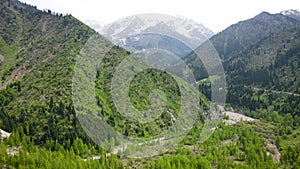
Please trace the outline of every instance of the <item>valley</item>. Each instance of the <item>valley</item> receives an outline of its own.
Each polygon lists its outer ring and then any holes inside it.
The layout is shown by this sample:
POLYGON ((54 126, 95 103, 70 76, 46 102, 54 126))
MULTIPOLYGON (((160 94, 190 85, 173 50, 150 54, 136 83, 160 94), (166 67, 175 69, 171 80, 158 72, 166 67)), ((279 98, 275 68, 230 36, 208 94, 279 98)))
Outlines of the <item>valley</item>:
POLYGON ((186 168, 299 168, 300 163, 300 13, 297 9, 274 14, 262 12, 252 18, 233 24, 224 30, 215 34, 203 25, 186 18, 175 17, 161 22, 152 17, 143 21, 138 17, 124 20, 119 24, 104 25, 88 21, 99 29, 104 28, 99 33, 69 14, 54 13, 50 10, 41 10, 16 0, 0 0, 0 153, 0 168, 150 168, 186 168), (224 68, 225 77, 212 67, 213 76, 209 76, 204 63, 197 55, 197 51, 209 43, 219 55, 224 68), (167 51, 153 59, 170 69, 142 68, 145 64, 136 56, 140 53, 154 49, 167 51), (177 62, 166 64, 163 59, 168 60, 169 52, 177 57, 189 68, 181 70, 177 62), (213 103, 213 96, 226 93, 226 103, 213 103), (226 86, 217 86, 217 93, 211 88, 222 80, 226 81, 226 86), (101 59, 101 62, 80 62, 92 59, 101 59), (163 109, 155 109, 153 102, 162 105, 163 109), (134 64, 124 65, 125 60, 132 59, 134 64), (181 98, 188 96, 195 97, 184 102, 181 98), (174 76, 167 70, 172 70, 182 76, 174 76), (189 73, 193 74, 192 82, 188 81, 189 73), (161 30, 165 30, 164 34, 156 35, 161 30), (129 37, 125 32, 133 32, 129 37), (126 88, 125 93, 118 88, 126 88), (94 42, 90 47, 85 45, 94 42), (188 42, 198 44, 193 46, 188 42), (116 103, 116 98, 122 100, 116 103), (95 36, 99 39, 92 41, 95 36))

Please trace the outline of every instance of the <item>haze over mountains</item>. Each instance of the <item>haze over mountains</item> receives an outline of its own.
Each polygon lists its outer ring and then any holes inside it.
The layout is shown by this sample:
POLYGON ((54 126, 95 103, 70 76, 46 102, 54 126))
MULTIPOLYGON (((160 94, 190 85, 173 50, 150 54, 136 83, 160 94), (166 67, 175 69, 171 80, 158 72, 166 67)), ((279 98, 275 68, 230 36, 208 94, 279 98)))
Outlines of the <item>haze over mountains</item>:
POLYGON ((172 52, 176 55, 180 57, 184 57, 194 49, 199 46, 205 41, 209 38, 215 34, 210 30, 201 24, 194 21, 190 19, 182 17, 175 17, 166 15, 158 14, 141 14, 143 15, 130 16, 119 20, 113 23, 104 26, 100 28, 98 25, 93 24, 90 22, 86 22, 87 26, 88 25, 106 37, 110 40, 115 44, 128 50, 134 52, 143 50, 147 49, 158 48, 172 52))
MULTIPOLYGON (((113 44, 71 15, 64 16, 59 14, 53 15, 51 11, 41 11, 32 6, 26 5, 15 0, 0 0, 0 75, 1 79, 0 102, 0 127, 8 138, 0 139, 0 168, 171 168, 299 168, 300 158, 300 32, 299 10, 291 10, 277 14, 262 13, 250 19, 232 25, 223 31, 214 35, 206 28, 187 19, 177 18, 182 27, 178 33, 173 22, 159 23, 154 20, 145 22, 135 18, 122 22, 118 25, 109 25, 105 29, 111 40, 120 45, 112 47, 104 57, 103 62, 96 67, 95 91, 96 105, 75 106, 72 97, 72 75, 78 70, 75 66, 77 58, 82 56, 81 49, 91 36, 96 35, 105 42, 113 44), (157 32, 161 30, 164 35, 182 36, 178 40, 188 37, 197 42, 205 42, 197 36, 202 33, 209 37, 222 59, 227 77, 227 103, 225 108, 255 118, 250 122, 242 121, 232 125, 219 124, 210 138, 203 143, 198 140, 205 118, 203 114, 209 113, 210 85, 220 77, 208 77, 203 64, 191 53, 186 54, 187 45, 174 52, 183 58, 193 71, 199 85, 201 109, 197 110, 199 117, 186 137, 178 144, 178 148, 152 157, 135 159, 127 157, 131 152, 138 151, 137 147, 128 147, 121 149, 113 149, 122 143, 113 137, 104 141, 110 149, 105 149, 95 144, 83 129, 78 120, 76 111, 86 112, 85 117, 90 124, 96 124, 89 117, 94 110, 98 111, 92 117, 100 117, 119 133, 136 138, 153 138, 173 125, 183 112, 180 106, 181 93, 175 79, 165 72, 153 69, 143 71, 134 77, 129 88, 130 101, 136 108, 145 112, 151 105, 149 96, 153 90, 157 89, 163 92, 166 109, 151 122, 141 123, 127 119, 116 109, 111 92, 111 84, 117 67, 126 57, 133 57, 130 52, 122 48, 129 44, 139 50, 143 50, 144 43, 135 43, 137 39, 147 42, 148 38, 143 32, 157 32), (126 37, 126 32, 134 32, 126 37), (110 153, 119 150, 116 155, 110 153)), ((183 44, 166 36, 154 36, 154 42, 160 44, 165 50, 173 50, 174 46, 183 44)), ((101 134, 105 129, 95 126, 90 126, 101 134)), ((78 72, 87 76, 87 72, 78 72)), ((224 119, 230 118, 224 115, 224 119)))
MULTIPOLYGON (((151 19, 145 19, 139 16, 124 18, 112 24, 106 25, 101 22, 93 21, 86 21, 85 23, 89 26, 102 34, 116 44, 129 50, 133 51, 156 47, 161 40, 171 46, 176 46, 176 47, 168 47, 174 50, 178 46, 182 46, 181 51, 190 51, 188 52, 183 52, 179 53, 180 57, 183 57, 194 49, 199 46, 205 40, 210 39, 212 44, 214 45, 221 58, 226 60, 236 54, 230 52, 236 52, 240 50, 243 50, 263 39, 268 36, 282 30, 291 28, 298 24, 298 21, 294 21, 300 19, 300 11, 291 9, 289 10, 283 11, 277 14, 271 14, 267 12, 263 12, 255 17, 251 19, 239 22, 218 33, 213 37, 214 33, 203 25, 192 20, 182 17, 173 18, 162 24, 154 20, 155 16, 151 19), (149 41, 149 37, 145 37, 145 33, 161 32, 159 33, 165 34, 160 31, 165 31, 170 32, 165 35, 174 38, 182 40, 189 38, 190 44, 180 44, 174 40, 171 41, 165 37, 159 36, 155 38, 151 37, 152 45, 149 41), (182 30, 180 26, 184 27, 182 30), (174 25, 175 23, 180 25, 174 25)), ((161 43, 160 46, 164 46, 161 43)))

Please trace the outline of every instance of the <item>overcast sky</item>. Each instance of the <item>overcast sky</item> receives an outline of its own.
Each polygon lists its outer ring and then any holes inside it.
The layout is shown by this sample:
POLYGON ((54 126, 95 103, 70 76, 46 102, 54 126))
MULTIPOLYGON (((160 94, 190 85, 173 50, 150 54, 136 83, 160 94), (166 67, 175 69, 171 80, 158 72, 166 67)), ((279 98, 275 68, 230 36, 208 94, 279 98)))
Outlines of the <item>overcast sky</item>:
POLYGON ((272 13, 278 13, 284 10, 291 9, 300 9, 300 4, 299 0, 209 0, 205 1, 199 0, 20 0, 23 2, 36 6, 40 9, 50 9, 54 12, 71 14, 82 21, 87 20, 95 20, 107 23, 113 22, 121 18, 135 14, 150 13, 157 13, 173 15, 175 16, 180 15, 194 20, 206 26, 216 33, 239 21, 251 18, 263 11, 266 11, 272 13))

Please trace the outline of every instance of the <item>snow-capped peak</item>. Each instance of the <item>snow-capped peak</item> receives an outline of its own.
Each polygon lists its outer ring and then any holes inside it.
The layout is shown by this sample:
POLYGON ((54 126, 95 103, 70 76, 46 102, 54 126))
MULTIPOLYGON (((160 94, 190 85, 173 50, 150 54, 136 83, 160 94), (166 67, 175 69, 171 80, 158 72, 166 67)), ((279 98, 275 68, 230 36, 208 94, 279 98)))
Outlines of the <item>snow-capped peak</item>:
POLYGON ((280 13, 284 15, 289 15, 300 16, 300 10, 298 9, 291 9, 283 11, 280 13))
POLYGON ((215 34, 209 29, 205 27, 201 24, 194 21, 190 19, 185 18, 181 16, 174 17, 166 15, 160 14, 141 14, 135 16, 127 17, 120 20, 111 24, 105 25, 99 32, 105 36, 109 36, 112 41, 118 39, 135 35, 141 33, 152 32, 158 32, 163 33, 167 32, 170 34, 181 36, 185 36, 187 38, 192 39, 203 38, 202 36, 209 38, 215 34))
POLYGON ((105 23, 101 22, 102 21, 90 20, 85 20, 84 23, 89 26, 93 29, 97 31, 98 31, 104 27, 105 23))
POLYGON ((204 26, 204 25, 193 20, 189 18, 184 17, 184 16, 179 15, 175 16, 180 20, 181 20, 187 23, 187 25, 189 25, 193 27, 194 28, 196 28, 207 37, 209 38, 210 37, 214 35, 214 32, 213 32, 208 28, 204 26))

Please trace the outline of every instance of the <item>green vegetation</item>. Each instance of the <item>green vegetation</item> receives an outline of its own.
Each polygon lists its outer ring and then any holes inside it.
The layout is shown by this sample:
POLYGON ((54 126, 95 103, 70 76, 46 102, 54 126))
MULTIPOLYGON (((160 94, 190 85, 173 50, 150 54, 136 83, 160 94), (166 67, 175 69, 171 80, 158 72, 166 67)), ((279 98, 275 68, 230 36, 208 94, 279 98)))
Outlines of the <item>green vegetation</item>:
MULTIPOLYGON (((299 21, 279 14, 272 15, 267 13, 263 13, 253 18, 231 26, 211 39, 212 43, 223 59, 224 67, 227 77, 227 107, 232 107, 236 110, 256 119, 260 119, 261 123, 255 130, 263 137, 276 145, 282 155, 280 159, 282 164, 296 169, 299 165, 299 127, 300 105, 299 88, 300 84, 299 73, 299 54, 299 38, 299 21), (262 30, 262 24, 266 28, 262 30)), ((207 76, 204 69, 203 64, 192 55, 186 57, 186 62, 193 68, 199 82, 200 91, 210 99, 210 93, 211 81, 205 80, 207 76)))
POLYGON ((299 149, 300 143, 299 139, 300 105, 300 99, 298 91, 300 85, 299 72, 300 74, 299 59, 300 54, 299 49, 300 41, 299 26, 291 29, 280 32, 261 41, 254 46, 247 49, 229 60, 224 62, 224 66, 228 76, 228 91, 227 100, 231 106, 241 110, 247 115, 257 119, 260 119, 266 123, 271 123, 274 127, 265 136, 268 140, 272 140, 280 150, 281 154, 281 163, 296 169, 299 165, 299 149))
MULTIPOLYGON (((180 107, 180 90, 174 78, 166 72, 154 69, 148 69, 137 74, 130 83, 129 90, 130 101, 135 108, 140 111, 145 111, 150 109, 149 95, 154 90, 159 90, 163 92, 166 98, 165 102, 166 104, 166 108, 163 113, 157 115, 152 122, 141 124, 136 121, 131 121, 118 112, 114 106, 111 94, 111 83, 115 69, 122 61, 126 57, 135 57, 133 56, 129 56, 126 51, 115 47, 103 58, 103 62, 100 64, 97 72, 96 89, 96 95, 97 101, 101 108, 101 112, 111 126, 114 126, 119 132, 128 136, 152 137, 160 133, 172 125, 172 117, 174 122, 181 112, 180 107)), ((201 99, 201 104, 204 108, 208 106, 208 102, 203 95, 200 95, 201 99)), ((144 113, 143 117, 149 115, 144 113)), ((164 98, 160 94, 160 99, 164 98)))
POLYGON ((31 6, 28 6, 16 1, 12 1, 0 0, 1 16, 1 20, 0 49, 0 54, 4 56, 4 60, 1 64, 0 69, 2 70, 0 75, 2 80, 1 101, 1 110, 0 118, 2 121, 2 129, 10 132, 20 127, 28 129, 25 134, 31 135, 35 143, 44 143, 49 139, 58 140, 60 144, 66 142, 69 138, 72 142, 76 137, 80 137, 89 142, 79 124, 75 117, 75 112, 72 106, 71 97, 71 86, 72 70, 71 68, 80 49, 90 35, 95 32, 71 16, 52 15, 47 12, 40 11, 31 6), (4 26, 10 24, 14 25, 12 28, 4 26))
POLYGON ((300 72, 299 66, 300 64, 299 58, 300 52, 299 48, 300 42, 300 33, 299 35, 300 26, 292 29, 281 32, 276 35, 270 37, 256 44, 256 46, 251 48, 228 61, 224 63, 225 68, 228 73, 230 84, 234 85, 239 84, 272 90, 280 91, 284 91, 288 92, 297 93, 300 83, 298 76, 300 72))
POLYGON ((0 141, 0 166, 4 168, 71 168, 123 168, 122 163, 118 162, 117 157, 113 155, 106 158, 105 152, 97 151, 93 146, 89 145, 85 145, 81 139, 76 139, 73 144, 70 144, 70 149, 67 150, 61 145, 56 141, 51 140, 46 142, 45 146, 41 147, 35 146, 28 136, 25 136, 21 128, 13 133, 10 138, 0 141), (100 160, 92 160, 91 154, 97 154, 97 158, 100 160))
MULTIPOLYGON (((228 85, 228 107, 232 107, 258 120, 250 122, 240 122, 234 125, 227 126, 222 123, 218 125, 213 135, 202 144, 199 139, 204 120, 201 114, 208 109, 209 102, 204 95, 210 100, 210 85, 220 77, 215 76, 203 81, 207 76, 202 64, 192 58, 187 58, 188 65, 195 69, 196 78, 200 87, 200 103, 201 107, 199 119, 187 136, 181 141, 177 149, 173 149, 163 154, 147 158, 133 159, 126 156, 128 152, 119 151, 117 155, 110 154, 93 142, 83 130, 76 116, 72 99, 72 78, 76 59, 82 47, 95 32, 70 15, 51 14, 51 11, 39 11, 34 7, 10 0, 0 0, 0 74, 1 78, 0 105, 0 128, 13 133, 9 138, 0 140, 0 168, 299 168, 300 158, 300 101, 299 92, 300 86, 299 71, 299 52, 300 38, 298 21, 282 16, 263 13, 244 25, 238 24, 230 28, 222 35, 216 35, 212 41, 223 58, 229 59, 224 62, 228 85), (234 34, 246 25, 245 33, 235 39, 234 34), (269 26, 262 30, 261 25, 255 23, 262 20, 269 26), (282 93, 278 91, 292 92, 282 93)), ((95 81, 97 108, 103 116, 104 120, 122 134, 138 138, 151 138, 170 128, 174 120, 181 114, 179 85, 174 78, 165 72, 154 69, 148 69, 137 74, 130 83, 129 93, 131 102, 137 110, 145 111, 150 108, 149 94, 157 88, 164 93, 165 97, 159 92, 155 93, 166 102, 166 109, 157 119, 152 122, 142 124, 137 122, 128 120, 116 110, 111 94, 111 83, 116 67, 127 57, 132 57, 129 52, 115 45, 105 56, 97 70, 97 77, 95 81)), ((112 139, 107 141, 113 145, 119 145, 120 140, 112 139)), ((95 107, 85 106, 87 110, 95 107)), ((231 118, 226 115, 225 119, 231 118)))
POLYGON ((268 37, 285 30, 291 29, 300 24, 299 20, 294 19, 280 14, 272 14, 265 12, 263 12, 258 15, 248 20, 240 22, 229 27, 225 30, 221 32, 217 35, 211 38, 212 43, 218 52, 221 58, 225 60, 229 59, 237 55, 241 51, 246 50, 250 47, 257 44, 262 40, 268 37))
POLYGON ((117 156, 112 155, 108 155, 103 151, 95 149, 92 145, 84 145, 81 139, 76 139, 73 144, 70 144, 70 149, 66 149, 57 142, 53 141, 47 141, 44 147, 40 147, 34 146, 29 137, 25 136, 22 128, 17 129, 10 138, 0 142, 1 152, 0 161, 4 166, 13 167, 48 168, 54 168, 58 167, 70 168, 74 167, 79 168, 95 167, 114 168, 122 168, 123 164, 128 167, 163 168, 240 168, 251 168, 255 167, 264 168, 268 165, 268 168, 276 168, 280 166, 274 163, 271 155, 267 155, 266 139, 260 136, 261 131, 257 131, 260 127, 254 127, 262 124, 250 123, 242 123, 235 126, 226 126, 221 123, 214 134, 204 143, 196 142, 201 128, 194 128, 182 143, 180 147, 167 153, 167 155, 151 157, 147 159, 129 159, 121 155, 117 156), (18 150, 16 155, 9 155, 13 149, 15 146, 18 150), (98 160, 92 160, 94 157, 101 158, 98 160))

